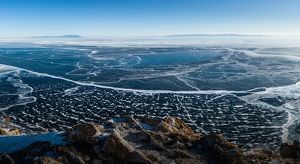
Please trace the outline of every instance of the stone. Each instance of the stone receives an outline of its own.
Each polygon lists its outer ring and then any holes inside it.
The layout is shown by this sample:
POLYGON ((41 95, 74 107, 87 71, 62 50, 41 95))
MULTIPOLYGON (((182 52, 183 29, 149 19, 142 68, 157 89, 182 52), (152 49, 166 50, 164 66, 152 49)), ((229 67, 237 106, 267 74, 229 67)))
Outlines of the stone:
POLYGON ((84 160, 79 156, 74 154, 75 153, 69 152, 71 151, 66 151, 65 154, 67 159, 69 163, 74 164, 85 164, 84 160))
POLYGON ((190 127, 186 124, 180 119, 176 117, 175 118, 168 116, 165 118, 164 118, 158 126, 158 129, 162 130, 163 132, 170 133, 192 139, 197 139, 199 138, 199 134, 197 134, 193 131, 191 127, 190 127))
MULTIPOLYGON (((78 143, 73 143, 73 145, 65 146, 57 146, 55 150, 56 153, 60 155, 60 161, 67 161, 67 162, 68 163, 81 164, 86 163, 86 162, 91 160, 90 153, 91 152, 93 152, 93 148, 89 146, 89 150, 88 152, 85 146, 84 148, 83 142, 79 142, 80 145, 83 145, 81 146, 79 146, 78 143)), ((89 145, 89 143, 86 143, 86 145, 89 145)), ((63 162, 63 163, 67 163, 65 162, 63 162)))
POLYGON ((14 136, 21 135, 21 131, 18 129, 11 129, 9 130, 7 135, 12 136, 14 136))
POLYGON ((88 140, 88 139, 96 136, 101 135, 104 130, 104 127, 93 123, 85 123, 83 124, 78 124, 72 127, 71 131, 69 133, 69 139, 72 141, 81 141, 88 140))
POLYGON ((154 148, 156 149, 154 150, 165 151, 169 151, 164 147, 163 142, 164 141, 166 142, 170 140, 161 133, 151 132, 144 132, 143 134, 146 136, 147 140, 147 141, 149 144, 150 145, 154 148))
POLYGON ((209 134, 211 135, 207 135, 203 137, 199 140, 201 143, 201 144, 204 148, 204 149, 208 148, 209 149, 216 145, 218 145, 224 149, 226 150, 235 149, 238 147, 234 144, 225 139, 223 135, 219 134, 209 134))
POLYGON ((105 143, 103 147, 103 150, 107 155, 112 156, 112 157, 114 160, 119 159, 117 160, 122 160, 129 163, 131 162, 138 163, 151 163, 151 162, 142 152, 138 151, 136 151, 134 147, 129 144, 125 139, 121 137, 120 132, 116 129, 115 129, 108 140, 105 143))
POLYGON ((37 164, 62 164, 62 162, 56 160, 50 157, 48 157, 42 156, 44 157, 39 157, 34 160, 34 163, 37 164))
POLYGON ((185 148, 185 145, 177 141, 176 142, 169 146, 169 148, 174 149, 180 149, 185 148))
POLYGON ((174 153, 174 158, 193 158, 193 156, 187 153, 180 150, 175 150, 174 153))
POLYGON ((0 135, 12 136, 16 136, 21 134, 21 131, 19 129, 15 129, 17 128, 7 130, 0 128, 0 135))
POLYGON ((242 163, 242 156, 243 156, 242 152, 235 144, 231 143, 222 136, 224 135, 216 134, 209 134, 211 135, 206 135, 201 138, 197 141, 193 143, 193 147, 197 151, 199 155, 205 155, 208 160, 211 161, 216 161, 216 163, 224 162, 227 163, 242 163))
POLYGON ((114 130, 110 137, 105 143, 103 147, 104 152, 105 152, 117 158, 124 159, 126 159, 134 150, 134 148, 127 143, 120 135, 118 131, 119 130, 114 130))
POLYGON ((0 135, 7 135, 7 131, 1 128, 0 129, 0 135))

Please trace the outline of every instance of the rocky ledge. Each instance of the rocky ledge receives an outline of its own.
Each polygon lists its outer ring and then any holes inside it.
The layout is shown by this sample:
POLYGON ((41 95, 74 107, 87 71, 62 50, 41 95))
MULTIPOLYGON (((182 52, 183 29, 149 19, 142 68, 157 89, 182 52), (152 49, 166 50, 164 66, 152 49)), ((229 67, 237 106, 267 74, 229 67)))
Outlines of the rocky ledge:
POLYGON ((172 117, 166 117, 163 119, 156 119, 152 118, 124 116, 107 121, 104 125, 99 125, 92 123, 88 123, 78 124, 68 131, 59 133, 48 133, 35 135, 19 136, 20 132, 18 129, 0 129, 0 145, 0 163, 21 163, 56 164, 62 163, 73 164, 79 164, 90 163, 94 164, 109 163, 219 163, 300 163, 300 147, 298 141, 291 144, 283 144, 278 152, 259 149, 245 151, 241 149, 236 145, 228 141, 220 134, 215 134, 203 135, 195 132, 186 124, 178 118, 172 117))

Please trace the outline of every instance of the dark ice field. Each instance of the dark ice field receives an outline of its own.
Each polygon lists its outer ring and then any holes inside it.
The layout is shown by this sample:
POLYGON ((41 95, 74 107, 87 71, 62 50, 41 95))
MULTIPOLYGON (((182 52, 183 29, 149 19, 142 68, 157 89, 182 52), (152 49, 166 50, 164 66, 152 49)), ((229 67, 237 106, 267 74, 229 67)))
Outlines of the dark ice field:
POLYGON ((300 48, 240 48, 177 46, 152 47, 132 46, 124 47, 64 45, 45 45, 41 46, 29 46, 10 48, 6 46, 0 48, 0 115, 13 117, 14 123, 28 133, 33 133, 46 131, 64 130, 79 122, 87 121, 101 123, 116 115, 136 115, 156 117, 163 117, 167 115, 177 116, 183 119, 196 130, 203 133, 215 132, 224 134, 229 140, 237 142, 244 148, 257 147, 272 147, 289 140, 300 140, 300 48))

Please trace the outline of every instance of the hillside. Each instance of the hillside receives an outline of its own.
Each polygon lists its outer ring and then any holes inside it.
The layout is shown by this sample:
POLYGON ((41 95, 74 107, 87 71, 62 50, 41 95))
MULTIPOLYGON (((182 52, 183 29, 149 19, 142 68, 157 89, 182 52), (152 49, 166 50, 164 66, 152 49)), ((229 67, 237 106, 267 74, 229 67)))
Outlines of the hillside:
POLYGON ((178 118, 169 116, 162 119, 157 119, 153 118, 124 116, 108 120, 105 124, 101 125, 90 123, 85 123, 79 124, 64 132, 55 132, 32 135, 19 135, 22 133, 18 129, 8 128, 8 119, 0 126, 5 127, 0 129, 0 146, 0 163, 41 163, 45 164, 72 163, 91 163, 95 164, 100 163, 251 163, 286 162, 295 163, 300 162, 300 147, 296 141, 293 145, 283 144, 278 152, 274 151, 260 149, 248 150, 243 150, 233 143, 228 142, 221 134, 208 134, 208 135, 196 133, 186 124, 178 118), (280 152, 281 156, 277 153, 280 152))

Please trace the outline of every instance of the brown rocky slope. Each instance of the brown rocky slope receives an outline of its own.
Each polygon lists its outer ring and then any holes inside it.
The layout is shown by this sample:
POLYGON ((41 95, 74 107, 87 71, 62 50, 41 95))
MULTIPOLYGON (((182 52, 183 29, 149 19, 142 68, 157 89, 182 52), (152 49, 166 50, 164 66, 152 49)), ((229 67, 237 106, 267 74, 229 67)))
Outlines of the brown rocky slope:
MULTIPOLYGON (((9 148, 10 145, 0 145, 0 152, 2 149, 2 154, 0 154, 0 164, 11 163, 21 163, 54 164, 64 163, 69 164, 78 164, 91 163, 95 164, 108 163, 205 163, 300 163, 300 147, 298 141, 293 144, 283 144, 280 149, 280 154, 270 151, 260 149, 244 151, 234 144, 229 142, 220 134, 214 134, 204 135, 194 132, 191 128, 178 118, 168 116, 163 119, 158 119, 143 117, 137 117, 125 116, 118 118, 109 120, 103 125, 98 125, 91 123, 78 124, 68 131, 60 133, 53 133, 51 137, 47 134, 42 134, 36 140, 26 137, 31 141, 29 145, 18 149, 9 148), (64 142, 51 142, 51 139, 57 137, 62 137, 64 142)), ((0 129, 0 135, 7 135, 3 139, 10 141, 9 135, 18 135, 20 132, 16 129, 0 129)))

